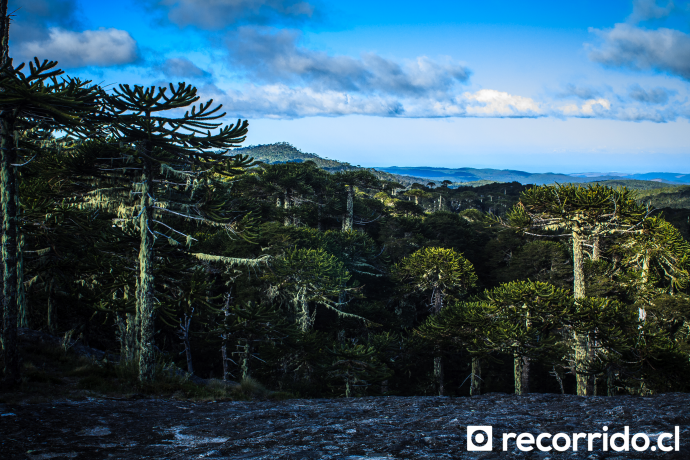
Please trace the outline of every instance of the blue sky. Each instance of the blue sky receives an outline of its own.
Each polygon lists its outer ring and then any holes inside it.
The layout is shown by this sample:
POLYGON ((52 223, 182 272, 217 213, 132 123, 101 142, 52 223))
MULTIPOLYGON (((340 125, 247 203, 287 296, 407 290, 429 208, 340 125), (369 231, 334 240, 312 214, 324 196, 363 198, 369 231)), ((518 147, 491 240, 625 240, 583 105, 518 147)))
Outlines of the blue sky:
POLYGON ((230 123, 240 117, 251 121, 247 145, 288 141, 302 150, 364 166, 410 166, 483 167, 521 169, 536 172, 641 172, 664 171, 690 174, 690 5, 687 0, 527 1, 457 1, 183 0, 126 0, 106 2, 91 0, 10 0, 10 10, 17 9, 10 36, 11 56, 22 61, 34 57, 56 59, 67 73, 105 84, 162 84, 183 81, 197 85, 203 98, 223 103, 230 123))

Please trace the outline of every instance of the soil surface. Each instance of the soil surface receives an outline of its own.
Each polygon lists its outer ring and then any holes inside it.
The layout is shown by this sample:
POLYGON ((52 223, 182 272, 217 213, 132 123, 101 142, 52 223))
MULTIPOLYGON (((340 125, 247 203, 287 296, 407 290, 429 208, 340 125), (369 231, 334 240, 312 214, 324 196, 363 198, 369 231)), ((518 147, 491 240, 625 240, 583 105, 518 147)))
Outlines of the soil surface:
MULTIPOLYGON (((668 394, 649 397, 580 397, 569 395, 535 394, 523 396, 489 394, 470 398, 424 397, 369 397, 365 398, 240 402, 194 402, 154 399, 119 400, 111 399, 93 399, 30 404, 0 404, 0 459, 115 458, 132 459, 145 458, 177 459, 198 458, 253 459, 490 459, 510 458, 551 459, 626 459, 649 458, 690 459, 690 394, 668 394), (595 441, 591 452, 587 451, 586 442, 581 440, 578 453, 569 449, 563 452, 519 451, 513 439, 505 452, 502 445, 503 433, 602 433, 605 425, 610 433, 623 432, 628 425, 630 434, 646 433, 651 442, 649 451, 603 452, 601 442, 595 441), (467 451, 467 425, 493 426, 493 451, 473 452, 467 451), (651 452, 651 445, 656 447, 661 433, 675 434, 677 426, 679 451, 651 452)), ((666 439, 661 445, 675 447, 675 439, 666 439)))

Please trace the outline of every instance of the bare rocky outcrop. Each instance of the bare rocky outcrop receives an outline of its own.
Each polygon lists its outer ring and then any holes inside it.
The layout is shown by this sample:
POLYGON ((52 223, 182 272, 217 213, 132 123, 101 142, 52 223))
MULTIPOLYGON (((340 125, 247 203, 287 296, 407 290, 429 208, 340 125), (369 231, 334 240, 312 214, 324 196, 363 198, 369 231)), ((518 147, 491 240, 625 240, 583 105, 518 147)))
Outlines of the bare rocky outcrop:
POLYGON ((0 428, 3 458, 181 458, 270 459, 499 459, 505 458, 556 459, 638 459, 647 458, 690 459, 690 394, 669 394, 647 397, 580 397, 572 395, 534 394, 519 396, 504 394, 488 394, 482 396, 462 398, 434 397, 374 397, 343 399, 195 403, 161 399, 116 400, 95 399, 9 406, 0 404, 0 428), (646 433, 654 446, 662 432, 673 433, 678 425, 680 451, 664 452, 606 452, 595 442, 593 451, 521 452, 512 442, 507 451, 502 450, 501 433, 547 433, 600 432, 605 425, 610 433, 620 432, 628 425, 631 434, 646 433), (493 451, 467 452, 467 425, 488 425, 493 427, 493 451))

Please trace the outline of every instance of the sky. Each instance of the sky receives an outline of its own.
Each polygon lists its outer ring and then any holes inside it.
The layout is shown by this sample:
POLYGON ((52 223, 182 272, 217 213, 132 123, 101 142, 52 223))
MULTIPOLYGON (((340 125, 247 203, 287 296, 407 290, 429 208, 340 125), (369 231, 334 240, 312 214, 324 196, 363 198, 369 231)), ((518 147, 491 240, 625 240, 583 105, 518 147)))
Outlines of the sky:
POLYGON ((421 166, 517 169, 533 172, 665 172, 690 173, 690 0, 572 0, 568 2, 496 0, 472 1, 328 0, 10 0, 9 10, 15 12, 10 31, 10 56, 17 62, 34 58, 57 60, 67 74, 111 87, 121 84, 162 85, 184 81, 196 86, 202 99, 222 104, 226 123, 249 119, 248 145, 288 142, 301 150, 362 166, 421 166))

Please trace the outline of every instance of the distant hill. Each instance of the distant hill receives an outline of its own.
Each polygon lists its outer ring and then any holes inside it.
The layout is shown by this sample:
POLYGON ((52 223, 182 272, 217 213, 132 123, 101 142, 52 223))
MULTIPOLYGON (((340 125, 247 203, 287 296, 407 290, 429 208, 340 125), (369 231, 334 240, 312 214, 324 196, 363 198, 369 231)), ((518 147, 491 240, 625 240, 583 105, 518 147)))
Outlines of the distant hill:
POLYGON ((540 185, 558 183, 590 183, 595 182, 610 186, 625 186, 632 189, 649 190, 668 188, 670 184, 690 184, 690 175, 671 173, 652 173, 627 175, 620 173, 585 173, 571 174, 549 173, 532 173, 516 170, 481 169, 471 168, 409 167, 396 167, 363 168, 348 163, 321 157, 317 154, 303 152, 285 141, 273 144, 255 145, 237 149, 233 152, 249 155, 256 160, 269 164, 293 162, 313 161, 320 167, 331 172, 358 169, 368 169, 382 179, 398 182, 406 186, 416 183, 425 184, 431 181, 438 183, 444 180, 449 180, 456 186, 481 186, 497 182, 503 183, 518 182, 524 185, 529 184, 540 185))
POLYGON ((670 184, 690 184, 690 175, 684 175, 673 173, 656 173, 623 175, 618 173, 609 175, 598 175, 590 173, 584 174, 532 173, 516 170, 480 169, 468 168, 406 167, 381 167, 378 169, 396 174, 432 178, 438 180, 450 180, 454 182, 465 182, 483 180, 498 182, 510 182, 515 181, 524 184, 531 184, 540 185, 556 183, 584 183, 610 181, 616 182, 632 180, 670 184))
POLYGON ((649 190, 638 192, 639 199, 651 205, 656 208, 678 208, 690 209, 690 186, 676 186, 674 187, 667 187, 659 189, 649 190))
MULTIPOLYGON (((380 168, 363 168, 359 166, 354 166, 346 162, 342 162, 321 157, 312 153, 306 153, 285 142, 281 142, 273 144, 265 144, 252 146, 236 149, 232 152, 252 156, 255 160, 270 164, 274 164, 290 162, 296 162, 313 161, 318 166, 330 172, 334 172, 359 169, 365 169, 369 170, 381 179, 400 183, 405 186, 409 186, 414 183, 426 184, 432 179, 429 177, 417 177, 409 174, 401 175, 385 171, 380 168)), ((485 180, 479 180, 469 183, 463 183, 464 186, 479 186, 494 182, 485 180)))

